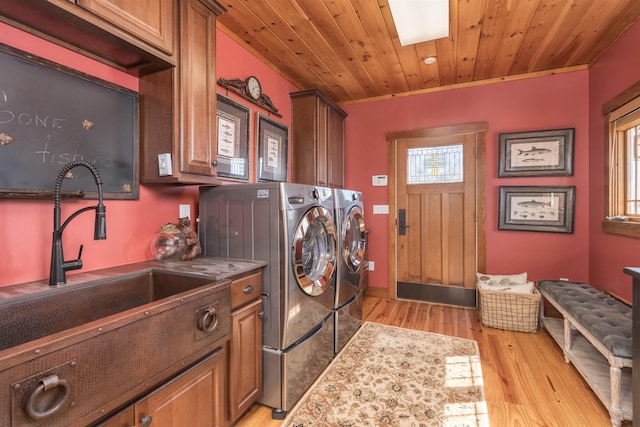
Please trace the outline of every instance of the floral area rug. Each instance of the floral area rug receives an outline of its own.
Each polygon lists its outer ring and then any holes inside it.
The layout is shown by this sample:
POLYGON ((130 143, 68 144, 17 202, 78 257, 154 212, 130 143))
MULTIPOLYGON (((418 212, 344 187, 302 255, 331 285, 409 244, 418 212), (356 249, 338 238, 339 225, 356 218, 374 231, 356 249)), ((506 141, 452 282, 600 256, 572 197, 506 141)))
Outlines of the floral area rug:
POLYGON ((370 426, 483 426, 489 426, 478 347, 475 341, 437 334, 366 322, 288 414, 283 425, 287 427, 370 426))

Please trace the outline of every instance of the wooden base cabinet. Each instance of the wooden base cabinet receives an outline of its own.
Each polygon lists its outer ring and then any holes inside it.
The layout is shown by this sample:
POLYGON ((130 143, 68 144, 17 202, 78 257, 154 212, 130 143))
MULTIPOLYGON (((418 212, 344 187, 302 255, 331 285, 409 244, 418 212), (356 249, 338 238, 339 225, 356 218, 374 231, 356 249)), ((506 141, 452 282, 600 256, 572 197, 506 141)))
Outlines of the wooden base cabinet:
POLYGON ((230 422, 234 424, 258 398, 262 393, 262 319, 263 315, 262 306, 262 273, 258 272, 232 281, 231 288, 232 311, 231 316, 231 336, 229 356, 229 406, 230 422))
POLYGON ((221 348, 190 369, 154 391, 142 399, 113 416, 98 427, 173 427, 178 426, 201 427, 218 427, 227 425, 225 402, 226 404, 225 387, 227 373, 224 348, 221 348))
POLYGON ((317 90, 309 90, 290 94, 292 103, 292 181, 299 183, 324 186, 335 188, 344 188, 344 124, 347 114, 321 92, 317 90))
POLYGON ((216 18, 226 10, 213 0, 179 0, 179 37, 178 62, 175 68, 144 76, 139 80, 141 145, 140 180, 145 183, 218 184, 216 167, 217 141, 216 126, 217 108, 215 60, 216 50, 216 18), (169 159, 161 171, 158 154, 168 155, 169 159))

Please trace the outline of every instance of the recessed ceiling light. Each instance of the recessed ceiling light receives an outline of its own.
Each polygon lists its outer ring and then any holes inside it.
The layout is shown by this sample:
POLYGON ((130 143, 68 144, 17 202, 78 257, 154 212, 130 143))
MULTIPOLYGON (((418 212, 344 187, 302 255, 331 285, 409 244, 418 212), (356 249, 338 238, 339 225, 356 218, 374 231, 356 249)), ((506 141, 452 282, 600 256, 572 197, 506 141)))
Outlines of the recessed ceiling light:
POLYGON ((428 41, 449 36, 449 0, 389 0, 389 4, 398 35, 402 46, 428 41))
POLYGON ((436 62, 436 58, 432 56, 428 56, 430 57, 425 57, 423 60, 424 63, 428 65, 433 64, 436 62))

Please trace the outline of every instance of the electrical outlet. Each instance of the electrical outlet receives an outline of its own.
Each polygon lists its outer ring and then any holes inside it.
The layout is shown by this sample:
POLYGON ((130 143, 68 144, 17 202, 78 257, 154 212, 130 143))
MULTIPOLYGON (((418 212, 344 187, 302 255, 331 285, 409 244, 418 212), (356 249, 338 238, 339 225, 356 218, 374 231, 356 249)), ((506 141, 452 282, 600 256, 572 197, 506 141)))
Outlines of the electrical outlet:
POLYGON ((190 205, 188 204, 180 204, 179 207, 179 218, 183 218, 186 217, 190 218, 190 205))
POLYGON ((374 271, 375 267, 375 265, 374 261, 368 261, 368 268, 366 268, 370 271, 374 271))

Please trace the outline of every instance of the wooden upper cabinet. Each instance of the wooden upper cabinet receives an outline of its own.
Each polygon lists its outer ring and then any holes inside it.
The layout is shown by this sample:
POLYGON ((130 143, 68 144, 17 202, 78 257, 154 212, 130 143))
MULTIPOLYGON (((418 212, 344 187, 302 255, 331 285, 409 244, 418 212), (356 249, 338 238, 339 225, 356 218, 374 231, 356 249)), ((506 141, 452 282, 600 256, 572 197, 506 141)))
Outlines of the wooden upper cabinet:
POLYGON ((328 152, 327 156, 329 160, 327 173, 329 186, 335 188, 344 188, 344 123, 346 114, 341 109, 337 109, 333 107, 328 107, 327 115, 328 125, 327 123, 328 137, 328 152))
POLYGON ((114 25, 170 55, 174 52, 174 0, 75 0, 77 4, 114 25))
POLYGON ((216 24, 217 16, 225 11, 217 2, 206 0, 179 0, 179 59, 175 68, 143 76, 139 81, 141 120, 141 182, 199 184, 218 184, 216 166, 217 141, 216 128, 216 74, 215 70, 216 24), (158 164, 158 154, 171 154, 171 175, 161 175, 158 164))
POLYGON ((342 109, 318 90, 291 93, 292 108, 292 181, 299 183, 326 186, 334 188, 344 188, 344 122, 347 115, 342 109))
POLYGON ((22 0, 0 2, 0 20, 35 35, 100 61, 134 75, 138 76, 173 67, 176 62, 173 54, 175 50, 175 25, 177 0, 22 0))

